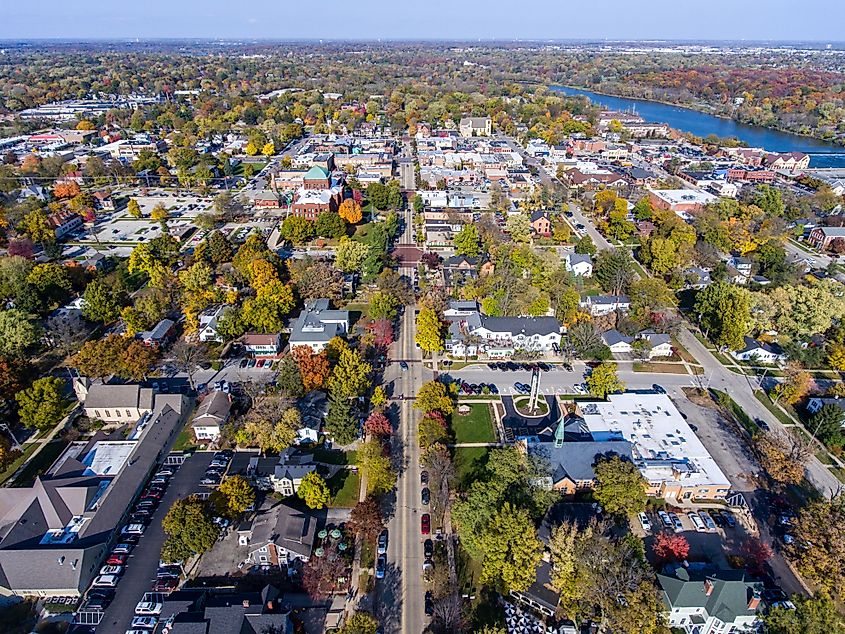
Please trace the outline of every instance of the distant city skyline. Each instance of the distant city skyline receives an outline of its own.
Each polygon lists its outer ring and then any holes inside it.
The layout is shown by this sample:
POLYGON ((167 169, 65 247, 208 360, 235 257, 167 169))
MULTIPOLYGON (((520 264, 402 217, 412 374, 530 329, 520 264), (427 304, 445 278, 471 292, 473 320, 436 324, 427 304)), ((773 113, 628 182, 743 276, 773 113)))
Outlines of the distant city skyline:
POLYGON ((840 0, 806 0, 798 5, 787 0, 712 0, 706 5, 671 0, 606 0, 600 3, 574 3, 558 0, 525 0, 519 3, 480 0, 411 2, 375 0, 360 0, 356 3, 325 0, 321 3, 257 0, 241 5, 220 0, 148 0, 142 3, 118 3, 102 0, 43 0, 25 3, 11 1, 0 8, 0 39, 136 39, 175 38, 376 40, 429 39, 452 40, 571 39, 808 41, 837 42, 845 39, 840 28, 845 18, 845 3, 840 0))

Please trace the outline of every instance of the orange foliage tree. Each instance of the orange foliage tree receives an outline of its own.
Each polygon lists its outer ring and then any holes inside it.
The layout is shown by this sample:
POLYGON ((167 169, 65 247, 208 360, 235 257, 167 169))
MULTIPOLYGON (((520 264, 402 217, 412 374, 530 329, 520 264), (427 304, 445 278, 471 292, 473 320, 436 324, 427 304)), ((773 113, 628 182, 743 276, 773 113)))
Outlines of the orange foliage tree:
POLYGON ((342 202, 338 210, 339 216, 351 224, 356 224, 362 220, 362 208, 360 204, 353 199, 350 198, 342 202))
POLYGON ((330 374, 330 365, 328 356, 325 350, 315 354, 309 346, 296 346, 293 350, 293 354, 299 368, 303 385, 306 391, 310 391, 324 386, 330 374))
POLYGON ((69 181, 67 182, 61 182, 54 185, 53 193, 55 197, 61 199, 72 198, 76 196, 81 192, 79 184, 74 181, 69 181))

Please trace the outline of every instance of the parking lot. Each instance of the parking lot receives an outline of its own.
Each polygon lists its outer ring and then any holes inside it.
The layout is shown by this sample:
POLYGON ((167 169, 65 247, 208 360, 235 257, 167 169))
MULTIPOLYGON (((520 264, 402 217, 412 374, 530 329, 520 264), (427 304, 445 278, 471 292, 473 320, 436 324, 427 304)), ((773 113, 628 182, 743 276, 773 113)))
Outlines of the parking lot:
POLYGON ((105 611, 104 617, 97 629, 97 633, 112 634, 123 634, 129 628, 137 604, 143 596, 145 592, 149 592, 156 577, 161 549, 165 536, 161 522, 173 502, 201 490, 200 480, 205 476, 205 472, 214 455, 210 452, 198 452, 189 458, 178 468, 169 485, 144 534, 130 555, 125 571, 116 589, 114 600, 105 611))

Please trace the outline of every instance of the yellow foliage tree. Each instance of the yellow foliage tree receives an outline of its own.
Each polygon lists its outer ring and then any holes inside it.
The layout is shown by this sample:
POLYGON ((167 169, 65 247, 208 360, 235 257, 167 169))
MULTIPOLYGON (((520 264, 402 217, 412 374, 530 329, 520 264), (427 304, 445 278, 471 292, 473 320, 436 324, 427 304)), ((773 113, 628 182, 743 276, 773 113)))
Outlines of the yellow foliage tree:
POLYGON ((338 210, 338 215, 351 224, 356 224, 362 220, 362 210, 361 205, 351 198, 342 202, 338 210))
POLYGON ((258 149, 254 143, 250 142, 246 145, 245 150, 246 154, 250 156, 254 156, 258 153, 258 149))
POLYGON ((273 156, 276 152, 274 143, 272 141, 265 144, 262 149, 262 154, 268 157, 273 156))

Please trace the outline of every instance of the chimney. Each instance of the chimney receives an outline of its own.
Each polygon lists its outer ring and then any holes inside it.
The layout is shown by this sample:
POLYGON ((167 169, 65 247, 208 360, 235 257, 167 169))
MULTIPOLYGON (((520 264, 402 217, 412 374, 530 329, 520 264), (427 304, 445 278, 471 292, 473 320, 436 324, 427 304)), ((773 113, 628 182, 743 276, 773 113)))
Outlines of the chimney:
POLYGON ((752 611, 756 611, 761 601, 761 596, 759 591, 753 589, 750 599, 748 603, 748 610, 752 611))
POLYGON ((266 604, 266 608, 268 612, 272 612, 274 609, 274 603, 272 600, 268 600, 266 604))
POLYGON ((244 609, 248 609, 250 607, 250 603, 249 599, 244 599, 242 602, 242 606, 244 609))
POLYGON ((713 583, 711 579, 706 579, 704 583, 704 587, 705 595, 709 597, 712 593, 714 589, 714 587, 713 583))

